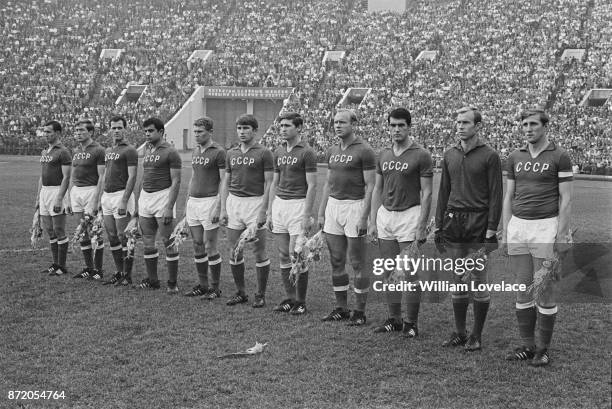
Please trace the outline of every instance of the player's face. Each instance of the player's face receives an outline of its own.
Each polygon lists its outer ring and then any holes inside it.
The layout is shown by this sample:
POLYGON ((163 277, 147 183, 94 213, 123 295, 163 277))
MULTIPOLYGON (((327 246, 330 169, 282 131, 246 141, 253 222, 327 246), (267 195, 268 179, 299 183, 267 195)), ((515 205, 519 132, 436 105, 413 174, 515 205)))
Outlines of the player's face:
POLYGON ((522 121, 522 129, 528 143, 535 144, 539 142, 544 136, 546 131, 546 127, 542 123, 540 119, 539 115, 533 115, 526 118, 522 121))
POLYGON ((110 132, 115 142, 122 142, 125 136, 125 129, 122 121, 118 121, 116 122, 111 122, 110 125, 110 132))
POLYGON ((90 132, 89 132, 84 124, 78 124, 75 129, 75 136, 78 142, 81 143, 85 142, 91 137, 90 132))
POLYGON ((193 130, 196 143, 200 145, 205 145, 210 139, 211 135, 209 131, 204 127, 198 126, 194 126, 193 130))
POLYGON ((48 144, 53 144, 57 142, 58 138, 58 133, 56 133, 51 125, 47 126, 42 127, 42 133, 46 140, 48 144))
POLYGON ((401 119, 390 117, 389 120, 389 127, 392 139, 395 143, 402 144, 406 142, 409 137, 410 129, 407 123, 406 119, 402 118, 401 119))
POLYGON ((159 143, 162 138, 163 134, 163 130, 157 130, 154 125, 151 124, 144 128, 145 135, 146 139, 147 142, 152 144, 154 145, 158 143, 159 143))
POLYGON ((473 137, 477 132, 480 126, 474 124, 473 112, 469 111, 471 112, 459 113, 455 121, 457 134, 461 140, 467 140, 473 137))
POLYGON ((335 135, 341 139, 345 139, 351 136, 353 132, 353 125, 351 121, 350 114, 347 112, 340 112, 335 115, 334 120, 334 127, 335 135))
POLYGON ((280 130, 280 134, 283 139, 287 140, 296 139, 299 134, 300 128, 296 127, 291 120, 287 119, 282 119, 279 125, 280 130))
POLYGON ((254 140, 256 133, 256 131, 249 125, 243 125, 239 124, 236 126, 237 134, 239 138, 239 139, 242 143, 249 144, 254 140))

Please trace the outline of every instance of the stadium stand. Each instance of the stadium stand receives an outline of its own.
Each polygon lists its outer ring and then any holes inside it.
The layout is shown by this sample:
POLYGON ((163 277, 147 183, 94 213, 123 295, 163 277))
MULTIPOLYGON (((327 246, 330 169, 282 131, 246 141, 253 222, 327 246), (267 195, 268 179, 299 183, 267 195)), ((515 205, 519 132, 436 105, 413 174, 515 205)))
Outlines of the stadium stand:
MULTIPOLYGON (((63 1, 50 0, 26 3, 8 2, 1 9, 3 20, 0 26, 0 96, 4 100, 0 112, 0 153, 37 154, 44 143, 36 135, 37 127, 50 116, 67 125, 66 141, 71 142, 71 125, 82 115, 93 119, 104 144, 108 117, 115 112, 127 115, 135 142, 143 139, 137 124, 152 114, 168 121, 198 85, 274 86, 295 87, 284 108, 298 110, 306 115, 305 132, 320 156, 334 140, 331 125, 333 110, 348 87, 373 88, 370 94, 356 109, 360 115, 360 133, 377 149, 386 144, 385 115, 391 106, 406 105, 414 115, 414 135, 438 157, 453 140, 452 113, 466 103, 482 109, 486 138, 504 157, 521 143, 516 114, 523 108, 544 105, 551 112, 551 134, 567 148, 583 173, 612 174, 612 102, 600 107, 577 106, 590 88, 612 88, 612 28, 612 6, 603 0, 517 1, 485 0, 417 2, 403 15, 389 12, 366 13, 361 2, 348 0, 283 2, 271 0, 165 2, 160 0, 130 2, 119 7, 111 0, 63 1), (129 81, 149 85, 139 101, 114 104, 129 81), (186 64, 193 49, 212 49, 214 54, 204 63, 186 64), (563 61, 560 57, 565 48, 585 48, 584 60, 563 61), (120 60, 99 59, 102 48, 125 48, 120 60), (322 63, 324 52, 339 49, 347 52, 343 61, 322 63), (415 59, 423 49, 439 52, 433 61, 415 59)), ((272 148, 281 143, 274 125, 264 133, 264 142, 272 148)))

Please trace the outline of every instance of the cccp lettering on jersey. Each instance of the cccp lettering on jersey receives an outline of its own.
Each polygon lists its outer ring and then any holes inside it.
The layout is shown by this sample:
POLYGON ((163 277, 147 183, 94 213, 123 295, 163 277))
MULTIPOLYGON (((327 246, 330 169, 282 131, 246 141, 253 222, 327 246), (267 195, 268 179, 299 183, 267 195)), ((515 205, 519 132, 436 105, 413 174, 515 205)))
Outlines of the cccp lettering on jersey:
POLYGON ((90 153, 80 152, 82 153, 75 153, 73 159, 74 160, 84 160, 92 158, 90 153))
POLYGON ((243 165, 250 166, 254 165, 255 161, 255 159, 254 158, 246 157, 236 157, 231 159, 231 164, 232 166, 237 165, 243 165))
POLYGON ((105 155, 105 159, 106 161, 113 160, 118 160, 120 155, 118 153, 110 152, 105 155))
POLYGON ((542 173, 550 168, 550 163, 545 163, 526 161, 528 162, 517 162, 515 169, 516 172, 525 171, 529 171, 538 173, 542 173))
POLYGON ((196 157, 192 159, 192 164, 205 165, 207 165, 210 161, 210 159, 208 158, 200 157, 196 157))
POLYGON ((404 162, 396 161, 391 160, 393 161, 389 161, 383 162, 382 166, 382 170, 385 171, 387 170, 392 171, 394 170, 399 171, 404 171, 408 169, 408 164, 404 162))
POLYGON ((277 161, 278 165, 278 166, 283 165, 293 165, 297 164, 298 159, 297 157, 287 156, 282 156, 284 157, 279 157, 277 161))
POLYGON ((40 162, 43 163, 48 163, 52 161, 52 156, 44 155, 42 155, 40 159, 40 162))
POLYGON ((144 162, 155 162, 159 160, 160 160, 160 155, 155 155, 151 154, 149 155, 145 155, 144 158, 144 162))
POLYGON ((334 155, 330 155, 329 163, 335 162, 340 163, 347 163, 351 162, 353 158, 352 155, 338 154, 334 155))

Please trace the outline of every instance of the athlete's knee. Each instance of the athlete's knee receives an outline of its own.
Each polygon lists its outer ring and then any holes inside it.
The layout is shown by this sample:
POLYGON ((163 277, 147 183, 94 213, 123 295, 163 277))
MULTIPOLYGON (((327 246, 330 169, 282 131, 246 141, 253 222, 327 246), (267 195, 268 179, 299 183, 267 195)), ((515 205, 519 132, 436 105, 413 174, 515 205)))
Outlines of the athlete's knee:
POLYGON ((265 248, 261 249, 257 249, 254 251, 254 255, 257 262, 266 260, 268 258, 267 253, 265 248))
POLYGON ((208 254, 217 254, 216 241, 211 240, 207 240, 203 242, 205 252, 208 254))
POLYGON ((143 243, 145 248, 156 248, 155 243, 155 235, 143 235, 143 243))
POLYGON ((66 235, 64 226, 54 226, 52 230, 55 237, 65 237, 66 235))

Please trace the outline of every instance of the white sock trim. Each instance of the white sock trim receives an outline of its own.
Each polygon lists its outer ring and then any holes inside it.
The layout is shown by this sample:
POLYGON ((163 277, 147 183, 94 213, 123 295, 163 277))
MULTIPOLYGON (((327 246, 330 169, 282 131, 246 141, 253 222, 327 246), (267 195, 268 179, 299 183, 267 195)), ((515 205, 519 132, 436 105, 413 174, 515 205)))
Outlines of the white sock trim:
POLYGON ((337 292, 340 291, 348 291, 349 289, 349 284, 342 286, 333 286, 333 291, 337 292))
POLYGON ((256 267, 262 267, 269 266, 271 263, 269 259, 266 260, 261 262, 256 262, 256 267))
POLYGON ((544 315, 553 315, 557 313, 559 311, 558 310, 557 306, 551 307, 542 307, 538 305, 537 308, 539 313, 543 314, 544 315))
POLYGON ((518 309, 528 309, 533 307, 536 305, 534 300, 531 301, 526 303, 518 303, 518 301, 515 305, 517 310, 518 309))

